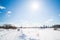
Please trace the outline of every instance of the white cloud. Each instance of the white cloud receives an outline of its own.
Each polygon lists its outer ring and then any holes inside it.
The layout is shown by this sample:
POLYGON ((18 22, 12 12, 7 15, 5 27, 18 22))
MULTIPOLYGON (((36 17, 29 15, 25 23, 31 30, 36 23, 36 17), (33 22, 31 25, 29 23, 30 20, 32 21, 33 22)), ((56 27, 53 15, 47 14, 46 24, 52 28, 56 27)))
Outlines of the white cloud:
POLYGON ((2 6, 0 6, 0 9, 6 9, 6 7, 2 6))
POLYGON ((9 11, 8 10, 7 14, 9 17, 12 12, 10 11, 9 11))
POLYGON ((13 12, 9 11, 6 13, 10 14, 13 12))

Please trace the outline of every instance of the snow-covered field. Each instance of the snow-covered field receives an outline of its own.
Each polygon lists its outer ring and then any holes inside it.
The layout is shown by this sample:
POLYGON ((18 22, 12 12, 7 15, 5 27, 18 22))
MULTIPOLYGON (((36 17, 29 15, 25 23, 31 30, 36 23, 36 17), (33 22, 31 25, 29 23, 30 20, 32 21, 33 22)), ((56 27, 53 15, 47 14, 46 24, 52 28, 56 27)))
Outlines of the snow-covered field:
POLYGON ((53 27, 52 29, 46 28, 48 29, 34 29, 30 28, 32 29, 20 29, 20 31, 9 29, 11 30, 0 29, 0 40, 60 40, 60 31, 59 31, 55 30, 57 31, 53 30, 53 27))

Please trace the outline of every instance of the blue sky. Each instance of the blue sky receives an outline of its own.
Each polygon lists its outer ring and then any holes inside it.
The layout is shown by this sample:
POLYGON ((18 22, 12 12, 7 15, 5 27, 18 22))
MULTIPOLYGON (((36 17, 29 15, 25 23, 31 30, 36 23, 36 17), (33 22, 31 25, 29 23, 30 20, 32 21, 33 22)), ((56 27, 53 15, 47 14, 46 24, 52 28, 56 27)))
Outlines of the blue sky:
POLYGON ((0 24, 12 24, 26 26, 34 26, 47 25, 60 24, 60 0, 1 0, 0 3, 0 24), (4 9, 1 8, 2 6, 3 8, 4 9))

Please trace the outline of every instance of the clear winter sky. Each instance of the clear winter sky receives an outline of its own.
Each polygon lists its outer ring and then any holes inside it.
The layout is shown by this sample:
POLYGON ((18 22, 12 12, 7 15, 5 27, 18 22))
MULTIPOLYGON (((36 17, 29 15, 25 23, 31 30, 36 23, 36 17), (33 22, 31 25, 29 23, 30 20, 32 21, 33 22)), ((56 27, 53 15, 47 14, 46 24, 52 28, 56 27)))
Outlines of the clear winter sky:
POLYGON ((35 26, 46 25, 59 24, 60 24, 60 0, 0 0, 0 25, 3 24, 12 24, 26 26, 35 26))

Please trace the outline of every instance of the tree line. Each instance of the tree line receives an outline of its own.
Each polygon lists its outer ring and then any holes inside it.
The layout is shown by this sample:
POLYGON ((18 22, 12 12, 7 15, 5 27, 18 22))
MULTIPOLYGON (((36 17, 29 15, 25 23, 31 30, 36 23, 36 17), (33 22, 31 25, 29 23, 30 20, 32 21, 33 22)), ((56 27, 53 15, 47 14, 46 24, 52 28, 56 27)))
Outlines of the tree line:
POLYGON ((5 29, 16 29, 17 27, 10 24, 5 24, 1 26, 0 27, 0 28, 5 29))
POLYGON ((4 29, 12 29, 23 28, 42 28, 40 29, 49 28, 54 28, 55 31, 57 28, 60 28, 60 25, 53 25, 49 27, 50 26, 45 26, 45 25, 38 27, 20 27, 14 26, 10 24, 5 24, 1 26, 0 25, 0 30, 1 28, 4 29))

